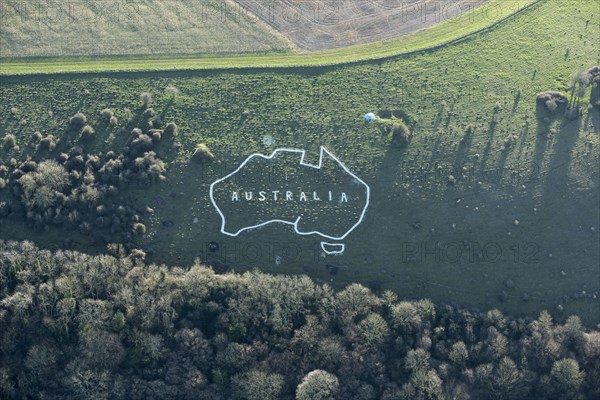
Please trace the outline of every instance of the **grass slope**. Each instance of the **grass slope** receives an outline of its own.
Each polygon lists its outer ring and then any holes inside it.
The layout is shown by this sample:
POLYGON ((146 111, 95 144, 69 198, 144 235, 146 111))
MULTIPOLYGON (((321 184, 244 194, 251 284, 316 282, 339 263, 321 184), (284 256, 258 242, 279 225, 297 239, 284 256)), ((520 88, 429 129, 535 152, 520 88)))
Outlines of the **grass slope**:
MULTIPOLYGON (((584 118, 574 123, 546 122, 536 113, 535 94, 547 90, 563 90, 573 72, 598 64, 598 9, 592 1, 545 0, 506 23, 461 42, 438 50, 359 65, 292 70, 216 71, 13 77, 4 77, 0 93, 0 135, 15 133, 21 150, 1 153, 4 160, 27 155, 44 158, 26 145, 34 130, 61 135, 71 115, 82 110, 98 128, 98 112, 105 107, 115 108, 121 121, 124 107, 139 107, 139 93, 150 90, 155 96, 154 109, 166 111, 165 122, 176 121, 180 127, 180 150, 162 144, 155 150, 169 163, 168 180, 151 188, 131 187, 129 194, 134 203, 155 207, 143 245, 152 261, 189 264, 195 259, 222 262, 239 271, 258 267, 270 273, 303 274, 340 286, 357 280, 373 287, 392 288, 405 297, 423 297, 524 314, 549 309, 559 317, 558 304, 568 313, 579 313, 589 322, 597 323, 600 309, 597 297, 600 286, 598 235, 600 229, 598 179, 600 117, 597 110, 586 111, 584 118), (348 250, 341 256, 323 256, 318 250, 320 237, 299 237, 287 226, 272 226, 231 239, 219 233, 221 220, 208 199, 209 184, 234 170, 251 152, 267 154, 278 146, 307 149, 307 161, 316 163, 320 144, 326 146, 355 173, 372 186, 372 202, 364 222, 344 242, 348 250), (412 145, 406 150, 392 149, 376 128, 361 121, 364 112, 398 108, 417 118, 412 145), (207 143, 219 161, 203 165, 188 162, 195 144, 207 143), (163 91, 171 84, 181 92, 174 100, 163 91), (207 246, 212 240, 220 243, 220 252, 210 253, 207 246), (516 143, 504 151, 504 139, 516 135, 516 143), (330 277, 326 264, 339 266, 339 274, 330 277), (472 137, 465 138, 465 129, 471 124, 476 129, 472 137), (446 182, 450 174, 459 178, 454 186, 446 182), (10 113, 11 106, 20 109, 17 118, 10 113), (241 119, 245 109, 251 110, 251 118, 241 119)), ((62 239, 70 236, 81 250, 104 251, 102 246, 70 232, 35 233, 20 224, 2 221, 0 238, 35 240, 46 247, 62 246, 62 239)), ((98 139, 87 149, 97 152, 119 147, 127 139, 111 129, 97 129, 98 139)), ((11 195, 0 190, 0 199, 11 195)))
POLYGON ((384 58, 438 47, 487 28, 514 15, 530 5, 543 0, 492 0, 470 13, 444 22, 429 28, 399 38, 366 44, 303 54, 276 54, 224 56, 180 57, 176 58, 162 57, 120 58, 72 58, 68 57, 34 60, 15 60, 0 62, 0 75, 76 72, 172 70, 222 69, 237 68, 321 66, 384 58))

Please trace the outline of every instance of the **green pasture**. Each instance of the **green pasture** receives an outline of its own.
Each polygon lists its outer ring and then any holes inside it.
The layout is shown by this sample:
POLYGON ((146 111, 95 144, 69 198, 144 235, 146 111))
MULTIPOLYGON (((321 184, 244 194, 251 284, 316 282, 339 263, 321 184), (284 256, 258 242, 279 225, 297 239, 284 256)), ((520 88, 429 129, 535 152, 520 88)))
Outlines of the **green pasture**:
MULTIPOLYGON (((173 265, 190 265, 196 258, 239 271, 256 268, 272 273, 303 274, 339 286, 358 281, 377 289, 391 288, 404 297, 429 298, 481 308, 496 307, 515 314, 532 314, 547 308, 558 316, 576 313, 597 324, 600 307, 597 295, 600 288, 598 182, 600 116, 597 108, 588 108, 589 90, 582 99, 585 114, 574 122, 550 117, 536 107, 536 93, 548 90, 566 91, 572 73, 598 65, 598 6, 592 1, 545 0, 490 29, 435 50, 351 65, 282 69, 171 71, 20 76, 3 76, 0 91, 0 135, 15 134, 20 149, 0 150, 3 163, 12 158, 47 158, 28 145, 34 130, 61 136, 72 114, 84 111, 99 136, 84 148, 93 153, 122 149, 129 132, 120 132, 128 107, 134 115, 141 114, 140 92, 150 91, 155 99, 151 107, 179 125, 179 136, 156 145, 155 152, 168 163, 167 180, 148 187, 132 186, 122 192, 138 207, 151 206, 155 215, 145 219, 147 236, 137 242, 151 261, 173 265), (347 249, 341 256, 326 256, 319 250, 320 236, 297 236, 288 225, 272 225, 231 238, 220 233, 221 220, 208 198, 210 183, 232 172, 252 153, 268 154, 280 146, 307 150, 307 162, 318 163, 319 146, 325 146, 371 187, 371 203, 363 223, 343 241, 347 249), (384 116, 389 111, 401 111, 412 118, 413 139, 408 149, 393 149, 376 124, 364 124, 363 115, 370 110, 384 116), (197 143, 205 143, 217 157, 214 162, 196 163, 189 160, 197 143), (121 124, 114 127, 101 125, 99 111, 107 107, 113 109, 121 124), (169 85, 180 90, 176 97, 164 91, 169 85), (331 275, 326 264, 337 266, 337 274, 331 275), (211 241, 219 244, 218 251, 209 251, 211 241)), ((216 67, 326 64, 364 58, 351 50, 341 50, 321 55, 192 60, 177 65, 178 70, 216 67)), ((2 73, 52 72, 170 68, 169 60, 94 62, 2 63, 2 73)), ((1 239, 30 239, 47 247, 62 246, 64 238, 71 238, 80 250, 103 252, 106 247, 70 231, 33 232, 22 223, 1 221, 1 239)), ((451 21, 407 41, 404 48, 383 43, 364 47, 374 49, 366 58, 387 56, 439 43, 476 29, 473 25, 458 27, 451 21)), ((12 196, 0 190, 0 201, 12 196)), ((54 155, 66 150, 60 143, 54 155)))

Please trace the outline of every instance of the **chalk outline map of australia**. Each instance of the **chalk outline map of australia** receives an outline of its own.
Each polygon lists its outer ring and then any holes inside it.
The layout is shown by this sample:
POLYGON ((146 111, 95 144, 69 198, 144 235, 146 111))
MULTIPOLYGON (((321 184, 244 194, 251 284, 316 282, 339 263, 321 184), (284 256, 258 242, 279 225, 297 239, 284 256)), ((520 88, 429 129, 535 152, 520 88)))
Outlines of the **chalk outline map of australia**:
MULTIPOLYGON (((280 223, 294 226, 295 233, 304 236, 315 234, 330 240, 343 240, 363 221, 370 202, 370 187, 361 179, 349 170, 342 162, 323 146, 320 146, 320 152, 319 163, 316 165, 305 162, 305 157, 306 151, 301 149, 281 148, 275 150, 268 156, 259 153, 255 153, 246 158, 237 169, 224 177, 217 180, 210 185, 210 199, 213 205, 221 217, 221 233, 233 237, 237 237, 242 232, 262 227, 274 223, 280 223), (269 160, 283 152, 294 153, 301 155, 299 165, 310 168, 321 169, 326 156, 338 163, 341 168, 358 182, 365 187, 365 204, 359 217, 356 223, 349 228, 344 234, 336 236, 331 236, 316 230, 303 232, 298 227, 299 222, 302 218, 302 214, 292 221, 280 219, 273 219, 253 225, 242 228, 235 232, 228 232, 226 228, 226 218, 223 212, 218 206, 214 196, 215 187, 220 183, 229 179, 243 169, 253 158, 258 157, 269 160)), ((321 247, 326 254, 340 254, 344 252, 345 248, 345 244, 335 243, 321 242, 321 247)))

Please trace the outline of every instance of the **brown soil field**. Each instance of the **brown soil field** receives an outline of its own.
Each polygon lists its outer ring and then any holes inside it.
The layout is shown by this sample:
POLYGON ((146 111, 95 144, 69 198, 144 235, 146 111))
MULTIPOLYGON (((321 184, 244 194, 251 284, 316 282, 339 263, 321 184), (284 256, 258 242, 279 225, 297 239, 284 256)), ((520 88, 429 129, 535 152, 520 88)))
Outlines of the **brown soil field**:
MULTIPOLYGON (((341 0, 333 1, 311 0, 235 0, 242 6, 285 35, 301 50, 312 51, 336 48, 399 37, 459 16, 468 21, 475 9, 488 0, 341 0)), ((497 13, 506 13, 509 11, 497 9, 497 13)), ((489 18, 496 18, 495 14, 489 18)))
POLYGON ((231 0, 208 1, 202 0, 151 0, 141 1, 109 0, 71 0, 67 2, 60 2, 41 0, 26 0, 10 1, 0 0, 0 58, 29 57, 112 56, 210 54, 229 54, 277 51, 285 52, 290 50, 291 45, 286 38, 231 0))

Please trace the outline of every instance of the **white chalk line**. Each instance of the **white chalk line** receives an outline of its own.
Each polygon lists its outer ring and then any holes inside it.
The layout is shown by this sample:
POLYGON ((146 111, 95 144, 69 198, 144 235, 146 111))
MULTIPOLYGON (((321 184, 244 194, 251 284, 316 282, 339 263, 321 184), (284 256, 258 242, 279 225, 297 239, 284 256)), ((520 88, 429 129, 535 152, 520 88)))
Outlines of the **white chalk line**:
MULTIPOLYGON (((246 158, 237 169, 224 177, 217 180, 210 185, 210 200, 222 219, 221 229, 221 233, 229 236, 234 237, 245 231, 259 228, 272 223, 281 223, 293 226, 296 233, 305 236, 315 234, 331 240, 342 240, 348 236, 363 220, 370 203, 370 186, 349 170, 342 162, 323 146, 321 146, 319 163, 316 165, 305 162, 306 150, 283 148, 274 150, 270 157, 259 153, 255 153, 246 158), (226 180, 240 171, 249 161, 255 157, 260 157, 266 159, 273 159, 277 154, 282 152, 297 153, 301 154, 300 165, 306 166, 312 168, 321 169, 324 159, 324 154, 326 154, 338 163, 344 170, 347 173, 363 185, 366 189, 366 202, 358 221, 344 234, 340 236, 331 236, 318 231, 313 231, 303 232, 298 229, 298 224, 302 217, 300 216, 293 222, 277 219, 270 220, 262 223, 243 228, 234 233, 226 231, 226 217, 218 206, 214 198, 214 188, 217 184, 226 180)), ((324 247, 323 241, 320 246, 328 254, 340 254, 346 247, 342 244, 342 251, 329 252, 324 247)))

